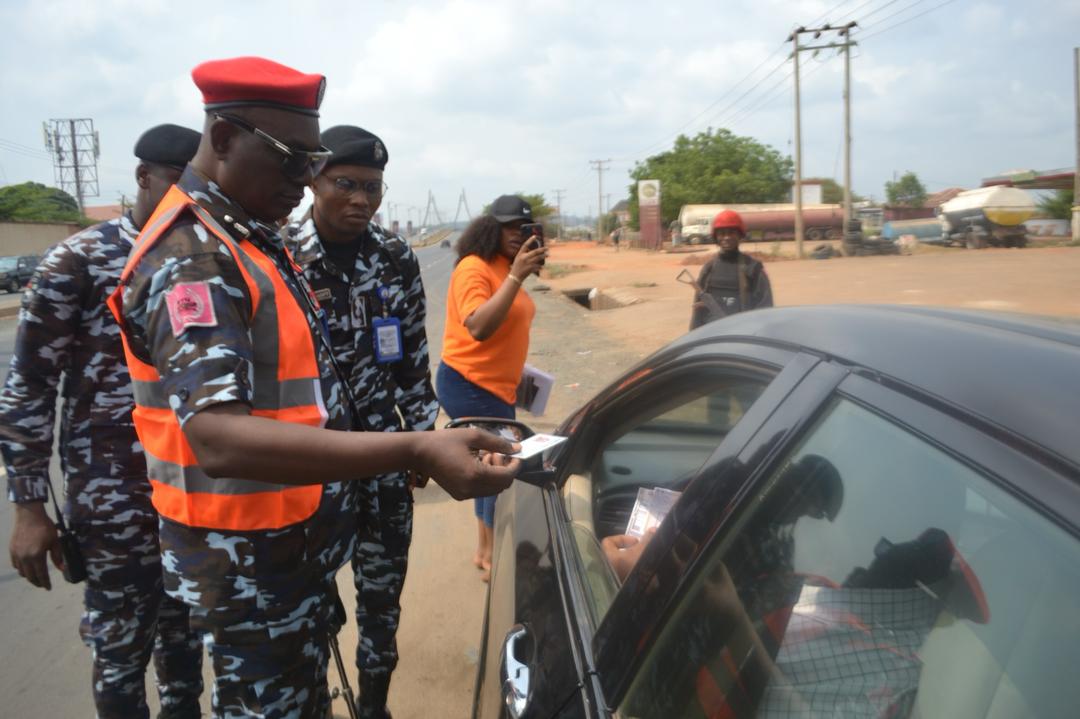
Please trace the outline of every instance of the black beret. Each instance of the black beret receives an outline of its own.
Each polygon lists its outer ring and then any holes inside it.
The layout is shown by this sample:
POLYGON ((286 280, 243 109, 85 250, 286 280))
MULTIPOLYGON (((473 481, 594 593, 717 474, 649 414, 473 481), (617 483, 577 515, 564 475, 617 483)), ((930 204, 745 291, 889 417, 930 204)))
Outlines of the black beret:
POLYGON ((321 136, 322 144, 333 152, 328 165, 356 165, 383 170, 388 160, 388 153, 384 144, 377 136, 361 128, 353 126, 335 126, 324 131, 321 136))
POLYGON ((201 140, 201 134, 193 130, 173 124, 162 124, 145 131, 135 144, 134 153, 136 157, 144 161, 158 164, 185 167, 194 156, 201 140))

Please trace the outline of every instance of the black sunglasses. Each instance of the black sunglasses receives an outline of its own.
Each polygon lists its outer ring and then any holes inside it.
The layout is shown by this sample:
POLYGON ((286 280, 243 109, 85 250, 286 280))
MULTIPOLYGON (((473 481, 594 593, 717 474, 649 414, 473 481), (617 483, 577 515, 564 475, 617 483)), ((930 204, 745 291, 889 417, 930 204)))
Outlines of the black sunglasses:
POLYGON ((297 179, 302 178, 310 171, 313 177, 317 175, 324 169, 333 152, 321 145, 318 151, 307 151, 293 148, 282 142, 260 129, 242 119, 231 115, 215 113, 214 117, 224 121, 250 133, 262 140, 283 155, 282 162, 282 170, 285 176, 290 179, 297 179))
POLYGON ((341 194, 347 196, 361 191, 365 193, 369 199, 377 200, 383 197, 390 187, 383 181, 379 180, 374 180, 362 182, 346 177, 338 177, 336 178, 330 178, 334 184, 335 189, 341 194))

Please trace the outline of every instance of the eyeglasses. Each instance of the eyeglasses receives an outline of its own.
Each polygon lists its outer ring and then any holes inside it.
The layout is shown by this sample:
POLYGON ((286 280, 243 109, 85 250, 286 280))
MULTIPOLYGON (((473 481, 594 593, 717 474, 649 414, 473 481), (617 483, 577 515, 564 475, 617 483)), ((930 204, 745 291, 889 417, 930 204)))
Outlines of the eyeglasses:
POLYGON ((360 182, 348 177, 337 177, 335 178, 326 178, 332 180, 336 191, 345 196, 348 196, 361 191, 365 193, 370 200, 377 200, 385 196, 388 191, 389 187, 384 181, 379 180, 375 180, 360 182))
POLYGON ((310 171, 312 176, 316 176, 324 169, 333 152, 322 146, 316 151, 307 151, 293 148, 271 136, 267 133, 242 119, 231 115, 221 114, 214 114, 215 118, 222 120, 252 134, 283 155, 281 168, 284 175, 290 179, 296 179, 303 178, 310 171))

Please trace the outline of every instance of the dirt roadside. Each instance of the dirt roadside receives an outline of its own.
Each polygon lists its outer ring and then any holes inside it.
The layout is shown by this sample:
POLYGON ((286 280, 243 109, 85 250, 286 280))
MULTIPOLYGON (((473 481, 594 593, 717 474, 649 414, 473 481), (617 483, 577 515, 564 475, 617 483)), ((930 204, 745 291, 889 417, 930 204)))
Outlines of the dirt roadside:
MULTIPOLYGON (((933 248, 911 255, 765 262, 777 305, 856 303, 926 305, 1009 311, 1045 315, 1080 317, 1080 247, 1050 247, 1021 250, 1005 249, 969 250, 933 248)), ((703 261, 714 253, 713 248, 691 253, 654 253, 630 250, 616 253, 613 248, 585 243, 567 243, 553 246, 549 266, 566 273, 543 280, 556 292, 594 287, 639 300, 639 304, 597 312, 588 312, 590 324, 614 341, 651 351, 687 331, 692 290, 674 279, 685 268, 696 276, 703 261)), ((748 249, 766 254, 770 247, 750 245, 748 249)))
MULTIPOLYGON (((557 377, 547 413, 542 417, 521 417, 537 430, 548 430, 634 364, 687 330, 691 290, 673 279, 683 267, 695 274, 711 250, 685 254, 652 253, 579 243, 554 244, 548 264, 559 277, 532 278, 525 283, 537 306, 528 361, 557 377), (641 301, 628 307, 592 312, 564 297, 563 291, 596 287, 641 301)), ((1080 247, 1019 250, 948 250, 905 256, 767 262, 767 267, 777 304, 880 303, 958 306, 1080 317, 1080 247)), ((466 717, 470 715, 486 587, 469 561, 476 542, 471 502, 454 502, 434 484, 416 494, 415 529, 398 639, 401 658, 391 689, 390 708, 398 719, 429 716, 466 717)), ((350 622, 341 639, 346 663, 352 668, 356 626, 350 622)), ((352 614, 352 573, 347 569, 339 574, 342 595, 352 614)), ((345 716, 341 702, 335 702, 336 716, 345 716)), ((770 247, 752 248, 768 254, 770 247)))

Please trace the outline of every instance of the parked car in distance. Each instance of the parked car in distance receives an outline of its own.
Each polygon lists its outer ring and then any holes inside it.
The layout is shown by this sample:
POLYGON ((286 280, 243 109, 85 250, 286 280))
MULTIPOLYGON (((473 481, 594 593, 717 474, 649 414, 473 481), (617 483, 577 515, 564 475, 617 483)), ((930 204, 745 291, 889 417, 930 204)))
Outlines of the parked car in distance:
POLYGON ((1076 619, 1080 577, 1080 322, 921 307, 780 307, 739 314, 690 332, 631 370, 566 420, 556 432, 570 438, 521 475, 497 502, 494 561, 488 590, 473 719, 607 717, 650 719, 769 716, 1072 717, 1080 703, 1080 626, 1076 619), (676 500, 655 531, 636 532, 657 523, 666 499, 676 500))
POLYGON ((9 293, 18 292, 27 284, 37 266, 42 259, 40 255, 0 256, 0 288, 9 293))
POLYGON ((440 243, 440 247, 444 248, 448 248, 452 247, 452 244, 449 238, 444 238, 440 243))

